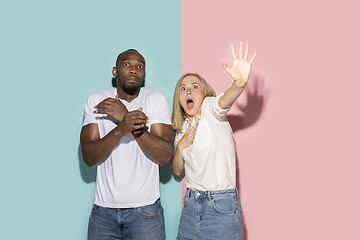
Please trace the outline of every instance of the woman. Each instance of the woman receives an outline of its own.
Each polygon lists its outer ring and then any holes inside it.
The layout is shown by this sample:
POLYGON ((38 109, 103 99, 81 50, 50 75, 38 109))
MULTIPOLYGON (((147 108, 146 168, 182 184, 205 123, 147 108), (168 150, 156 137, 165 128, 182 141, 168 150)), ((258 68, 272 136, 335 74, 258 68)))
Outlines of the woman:
POLYGON ((174 95, 174 102, 172 120, 173 127, 176 131, 176 148, 172 163, 172 167, 175 174, 180 175, 185 170, 186 185, 187 189, 184 199, 184 205, 181 216, 177 240, 188 239, 243 239, 242 211, 236 186, 236 162, 235 147, 232 130, 226 116, 230 108, 243 91, 249 79, 252 64, 256 56, 256 51, 250 60, 247 60, 250 45, 246 44, 243 56, 243 44, 241 40, 239 48, 239 57, 236 56, 233 43, 231 46, 231 51, 233 62, 231 69, 222 61, 222 66, 234 81, 230 87, 222 94, 217 97, 210 85, 201 77, 197 74, 191 73, 183 75, 177 83, 174 95))

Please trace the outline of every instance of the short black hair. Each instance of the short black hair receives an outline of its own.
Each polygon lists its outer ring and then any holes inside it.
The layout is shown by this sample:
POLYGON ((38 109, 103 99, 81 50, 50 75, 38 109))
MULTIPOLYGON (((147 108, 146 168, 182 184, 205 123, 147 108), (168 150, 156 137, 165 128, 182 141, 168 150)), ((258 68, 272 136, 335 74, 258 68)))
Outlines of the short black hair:
POLYGON ((130 49, 126 50, 120 53, 117 58, 116 63, 116 67, 118 67, 118 64, 120 59, 123 54, 130 52, 134 52, 142 56, 136 49, 130 49))

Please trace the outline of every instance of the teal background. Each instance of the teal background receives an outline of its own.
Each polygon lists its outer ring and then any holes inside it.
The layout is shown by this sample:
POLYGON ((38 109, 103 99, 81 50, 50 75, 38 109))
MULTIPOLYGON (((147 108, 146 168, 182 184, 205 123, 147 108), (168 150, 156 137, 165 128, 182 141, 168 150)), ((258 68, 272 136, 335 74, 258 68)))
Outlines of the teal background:
MULTIPOLYGON (((2 106, 1 117, 1 171, 0 178, 1 190, 0 239, 86 239, 88 219, 93 201, 95 174, 95 169, 84 166, 79 151, 79 136, 81 128, 85 101, 91 93, 104 89, 111 88, 111 69, 119 53, 129 48, 137 48, 147 60, 146 77, 146 86, 164 92, 171 105, 174 86, 181 73, 181 0, 98 1, 71 0, 55 1, 31 1, 19 0, 0 3, 1 48, 0 57, 0 76, 1 84, 0 97, 2 106)), ((174 178, 169 166, 161 169, 161 198, 165 213, 167 239, 175 239, 181 210, 181 182, 174 178)))

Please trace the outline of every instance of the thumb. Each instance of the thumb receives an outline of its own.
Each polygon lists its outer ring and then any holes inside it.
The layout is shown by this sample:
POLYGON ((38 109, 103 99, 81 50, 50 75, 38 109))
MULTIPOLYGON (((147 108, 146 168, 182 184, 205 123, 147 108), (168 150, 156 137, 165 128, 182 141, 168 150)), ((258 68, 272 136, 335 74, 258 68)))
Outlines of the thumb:
POLYGON ((118 100, 119 100, 119 98, 118 94, 116 94, 115 99, 118 100))
POLYGON ((143 109, 141 106, 138 110, 138 111, 142 111, 143 109))
POLYGON ((231 70, 224 61, 221 61, 222 66, 227 73, 230 74, 230 70, 231 70))

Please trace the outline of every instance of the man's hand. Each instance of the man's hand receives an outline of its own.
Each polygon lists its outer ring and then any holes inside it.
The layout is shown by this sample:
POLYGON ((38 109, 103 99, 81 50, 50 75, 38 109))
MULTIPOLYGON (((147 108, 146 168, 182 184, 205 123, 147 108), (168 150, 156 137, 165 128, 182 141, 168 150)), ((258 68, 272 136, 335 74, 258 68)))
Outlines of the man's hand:
POLYGON ((119 100, 118 96, 117 94, 115 98, 107 98, 94 107, 96 110, 97 108, 96 113, 101 114, 106 114, 114 118, 116 122, 116 124, 118 124, 123 120, 124 116, 128 111, 124 104, 119 100))
POLYGON ((221 62, 223 67, 227 73, 231 76, 234 81, 234 83, 238 85, 240 87, 245 87, 248 81, 251 71, 251 66, 257 54, 257 52, 255 52, 250 60, 248 60, 249 46, 249 44, 246 44, 245 52, 243 57, 243 41, 240 41, 239 52, 239 57, 237 57, 234 48, 234 44, 231 44, 231 53, 233 60, 233 64, 231 68, 227 66, 225 62, 221 62))
POLYGON ((119 124, 118 127, 121 128, 122 131, 124 135, 126 135, 133 132, 137 132, 141 129, 144 128, 146 123, 148 123, 148 117, 142 112, 142 108, 140 108, 137 110, 125 113, 122 120, 119 124))

